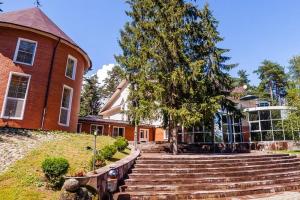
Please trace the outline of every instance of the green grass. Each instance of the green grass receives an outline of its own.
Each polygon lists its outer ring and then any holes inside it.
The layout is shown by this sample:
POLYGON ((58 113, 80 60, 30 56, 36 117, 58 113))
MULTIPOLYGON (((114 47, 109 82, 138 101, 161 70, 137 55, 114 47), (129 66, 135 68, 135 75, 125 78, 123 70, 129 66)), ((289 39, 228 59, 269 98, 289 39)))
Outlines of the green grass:
POLYGON ((273 151, 271 152, 278 153, 284 153, 294 155, 300 154, 300 150, 276 150, 278 151, 273 151))
MULTIPOLYGON (((2 174, 0 174, 0 200, 34 200, 45 199, 54 200, 58 199, 60 191, 54 191, 45 187, 46 183, 41 167, 41 163, 46 157, 51 156, 64 157, 70 162, 70 168, 67 175, 73 175, 80 171, 90 171, 89 167, 89 163, 94 151, 85 149, 88 146, 93 147, 93 143, 94 137, 91 135, 63 134, 62 139, 54 140, 55 141, 45 142, 29 153, 22 159, 18 161, 2 174)), ((97 149, 101 149, 106 145, 111 144, 115 141, 112 137, 102 136, 97 138, 97 149)), ((120 159, 128 155, 130 150, 127 149, 124 153, 117 152, 112 160, 115 161, 120 159)), ((107 165, 113 161, 106 161, 107 165)))

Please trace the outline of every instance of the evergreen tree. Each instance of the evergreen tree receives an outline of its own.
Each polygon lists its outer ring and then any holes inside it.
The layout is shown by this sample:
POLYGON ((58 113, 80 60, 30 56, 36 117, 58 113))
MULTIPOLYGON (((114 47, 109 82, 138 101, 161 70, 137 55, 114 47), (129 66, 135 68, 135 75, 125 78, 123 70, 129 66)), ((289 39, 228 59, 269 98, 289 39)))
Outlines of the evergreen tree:
POLYGON ((241 86, 245 85, 249 86, 250 80, 248 79, 249 75, 250 74, 247 74, 246 70, 240 70, 237 72, 239 77, 238 78, 238 85, 241 86))
POLYGON ((289 68, 289 74, 292 81, 299 81, 300 79, 300 56, 294 56, 291 60, 290 58, 289 65, 290 63, 289 68))
POLYGON ((227 51, 216 47, 215 43, 222 40, 215 31, 215 21, 207 7, 203 12, 194 5, 183 0, 127 0, 131 10, 126 13, 133 20, 126 24, 121 34, 120 45, 123 51, 122 55, 115 57, 125 72, 131 85, 129 99, 132 103, 129 107, 129 114, 134 122, 138 122, 149 119, 158 118, 162 119, 165 127, 169 127, 172 133, 173 154, 177 153, 177 125, 190 126, 208 117, 211 121, 215 112, 221 107, 219 103, 223 100, 223 90, 229 89, 230 81, 230 76, 223 70, 227 71, 233 67, 232 65, 225 65, 224 62, 230 58, 222 55, 227 51))
POLYGON ((114 66, 112 69, 107 72, 107 76, 101 84, 102 85, 100 88, 101 97, 104 101, 109 98, 111 97, 111 96, 115 91, 120 82, 125 79, 125 75, 123 69, 119 66, 114 66))
POLYGON ((286 92, 287 82, 287 76, 284 71, 284 68, 277 63, 268 60, 264 60, 257 70, 254 71, 254 73, 258 74, 259 78, 261 81, 258 87, 259 96, 265 98, 269 98, 272 102, 276 104, 280 101, 281 97, 285 96, 286 92))
POLYGON ((101 100, 100 91, 98 83, 98 78, 96 75, 92 75, 94 76, 84 78, 84 82, 83 89, 81 95, 80 112, 80 116, 94 115, 98 115, 98 113, 100 109, 101 104, 101 100))
MULTIPOLYGON (((3 5, 3 2, 0 2, 0 6, 3 5)), ((0 12, 4 12, 3 11, 0 7, 0 12)))

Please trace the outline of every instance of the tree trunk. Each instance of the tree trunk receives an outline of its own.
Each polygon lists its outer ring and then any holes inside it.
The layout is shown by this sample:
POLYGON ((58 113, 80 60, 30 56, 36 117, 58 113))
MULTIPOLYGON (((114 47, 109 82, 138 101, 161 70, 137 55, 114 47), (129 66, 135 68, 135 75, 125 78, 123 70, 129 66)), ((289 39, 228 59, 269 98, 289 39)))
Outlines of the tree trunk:
POLYGON ((215 133, 214 124, 215 126, 214 122, 214 118, 213 116, 211 123, 211 129, 212 139, 213 153, 215 153, 215 133))
POLYGON ((172 129, 172 137, 173 155, 177 155, 178 153, 178 130, 176 126, 173 126, 172 129))
POLYGON ((273 91, 272 84, 273 83, 269 82, 270 92, 271 101, 273 101, 273 91))

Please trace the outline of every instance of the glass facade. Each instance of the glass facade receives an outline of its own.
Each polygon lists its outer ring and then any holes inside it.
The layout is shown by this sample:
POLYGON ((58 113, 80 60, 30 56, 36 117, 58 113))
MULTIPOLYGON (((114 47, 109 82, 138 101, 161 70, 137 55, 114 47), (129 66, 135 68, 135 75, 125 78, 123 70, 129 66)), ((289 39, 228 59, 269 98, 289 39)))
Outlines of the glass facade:
POLYGON ((292 123, 286 120, 287 116, 290 111, 288 108, 282 109, 284 108, 275 108, 271 106, 266 107, 250 111, 247 111, 247 116, 250 128, 251 142, 268 141, 292 140, 299 138, 299 127, 297 122, 292 123))

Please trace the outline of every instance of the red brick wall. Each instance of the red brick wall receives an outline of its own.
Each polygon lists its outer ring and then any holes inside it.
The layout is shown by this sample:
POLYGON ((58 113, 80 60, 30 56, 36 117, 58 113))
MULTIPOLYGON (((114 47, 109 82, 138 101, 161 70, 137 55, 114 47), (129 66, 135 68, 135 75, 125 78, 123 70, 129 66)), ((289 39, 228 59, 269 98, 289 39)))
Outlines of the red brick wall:
MULTIPOLYGON (((12 127, 35 129, 41 128, 41 122, 47 85, 53 51, 57 43, 56 40, 31 32, 8 28, 0 27, 0 112, 2 112, 6 89, 10 72, 16 72, 25 73, 31 75, 30 85, 29 85, 23 120, 9 120, 8 125, 12 127), (17 43, 19 37, 31 40, 38 41, 37 49, 33 66, 29 66, 20 64, 13 64, 13 59, 17 43)), ((80 93, 84 68, 86 64, 82 55, 71 47, 61 43, 58 47, 55 62, 54 61, 53 75, 50 84, 50 88, 48 98, 48 111, 45 120, 44 128, 47 130, 62 130, 75 132, 77 124, 79 109, 80 97, 80 93), (65 84, 73 88, 73 96, 69 128, 58 125, 63 85, 65 84), (65 73, 67 58, 69 54, 73 56, 77 59, 76 78, 72 80, 65 77, 65 73)), ((0 126, 3 126, 7 124, 7 119, 0 119, 0 126)))
MULTIPOLYGON (((90 133, 91 126, 92 124, 101 125, 104 127, 104 135, 107 135, 112 136, 113 128, 115 126, 120 127, 124 127, 125 129, 125 138, 129 141, 134 141, 134 126, 128 125, 129 124, 115 123, 99 122, 85 121, 79 120, 79 123, 83 125, 82 126, 81 132, 90 133)), ((139 126, 138 129, 138 134, 140 129, 148 129, 149 131, 149 141, 155 141, 155 128, 153 127, 143 126, 139 126)), ((138 135, 138 139, 139 141, 139 137, 138 135)))

